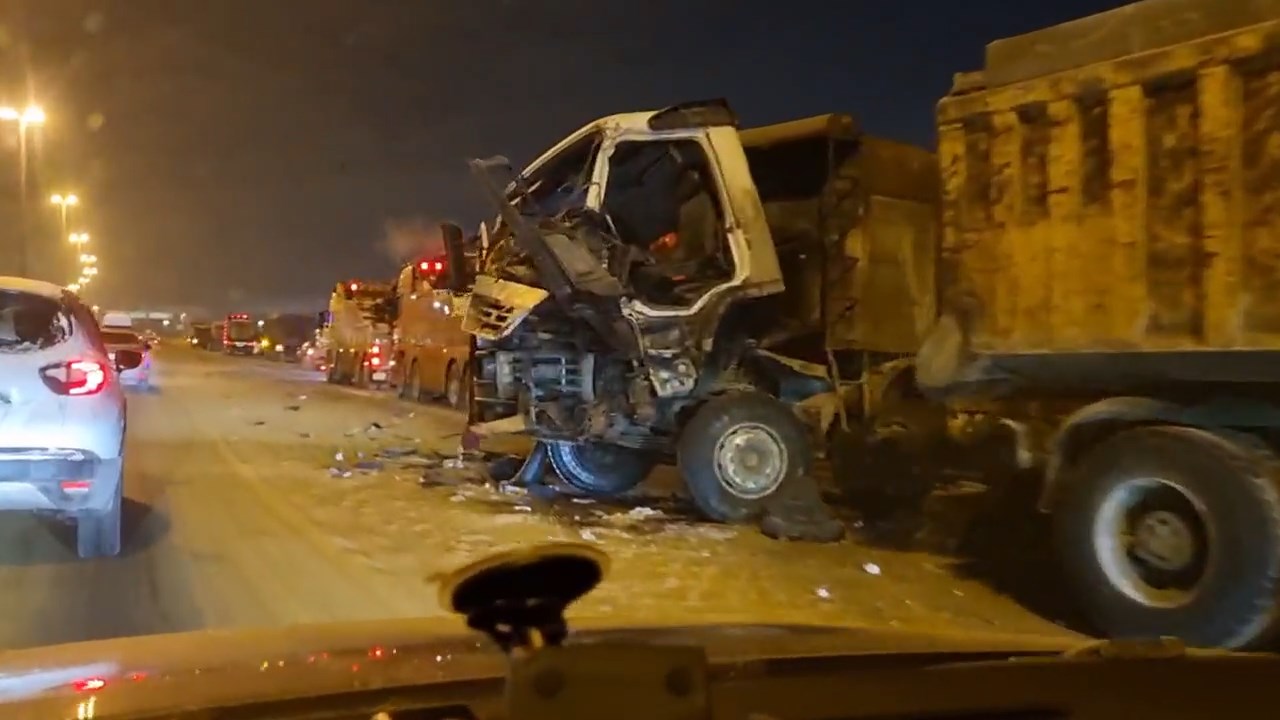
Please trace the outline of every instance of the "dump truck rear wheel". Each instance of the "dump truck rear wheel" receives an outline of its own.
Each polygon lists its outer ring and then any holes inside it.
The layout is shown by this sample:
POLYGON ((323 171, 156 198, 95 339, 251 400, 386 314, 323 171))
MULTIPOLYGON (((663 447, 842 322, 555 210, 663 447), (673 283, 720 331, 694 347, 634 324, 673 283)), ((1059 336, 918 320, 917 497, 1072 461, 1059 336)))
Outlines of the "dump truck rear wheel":
POLYGON ((1068 579, 1089 619, 1107 636, 1176 636, 1195 646, 1242 648, 1266 642, 1277 630, 1280 586, 1280 493, 1275 478, 1275 457, 1239 446, 1208 431, 1183 427, 1142 427, 1122 432, 1094 447, 1069 473, 1060 503, 1054 510, 1054 539, 1068 579))
POLYGON ((696 505, 709 518, 722 522, 739 523, 754 520, 763 514, 767 503, 785 484, 810 471, 813 455, 808 429, 787 405, 764 393, 742 392, 714 398, 700 407, 681 431, 677 449, 678 466, 696 505))

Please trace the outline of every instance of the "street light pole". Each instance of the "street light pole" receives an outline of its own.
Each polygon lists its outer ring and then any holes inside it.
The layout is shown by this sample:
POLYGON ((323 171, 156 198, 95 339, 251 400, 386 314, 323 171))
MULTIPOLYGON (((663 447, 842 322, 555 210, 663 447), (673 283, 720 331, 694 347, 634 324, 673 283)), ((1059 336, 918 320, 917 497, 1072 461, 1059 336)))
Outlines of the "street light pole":
POLYGON ((79 199, 77 195, 73 194, 61 195, 63 194, 53 194, 50 198, 50 203, 59 206, 60 210, 61 228, 61 236, 67 236, 68 226, 68 217, 70 208, 79 205, 79 199))
POLYGON ((28 206, 28 144, 27 131, 29 127, 38 127, 44 124, 46 116, 43 110, 35 106, 30 106, 21 111, 11 107, 0 107, 0 121, 14 122, 18 123, 19 133, 20 227, 21 234, 18 251, 16 255, 19 266, 16 274, 25 275, 29 273, 28 240, 30 233, 30 222, 28 206))

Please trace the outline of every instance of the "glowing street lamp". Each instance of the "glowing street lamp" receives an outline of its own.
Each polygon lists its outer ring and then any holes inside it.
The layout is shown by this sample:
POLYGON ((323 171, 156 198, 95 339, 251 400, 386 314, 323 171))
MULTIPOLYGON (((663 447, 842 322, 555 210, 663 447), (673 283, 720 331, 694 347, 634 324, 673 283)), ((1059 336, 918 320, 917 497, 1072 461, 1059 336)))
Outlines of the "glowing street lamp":
POLYGON ((0 107, 0 121, 18 122, 22 126, 39 126, 44 124, 47 119, 47 117, 43 109, 37 106, 31 105, 22 110, 10 106, 0 107))
POLYGON ((68 223, 68 216, 69 208, 79 205, 79 198, 74 194, 69 194, 65 195, 59 194, 53 194, 50 198, 50 203, 60 207, 61 230, 63 235, 67 235, 68 223))
POLYGON ((68 285, 68 289, 73 292, 77 292, 81 287, 79 283, 73 283, 68 285))
POLYGON ((23 212, 23 227, 22 242, 19 255, 19 265, 25 270, 27 260, 28 244, 25 214, 28 203, 28 169, 29 165, 28 140, 28 128, 41 126, 46 122, 46 113, 36 105, 30 105, 22 110, 12 107, 0 107, 0 121, 17 123, 19 134, 19 171, 20 201, 23 212))
POLYGON ((88 233, 79 232, 81 233, 72 233, 68 236, 69 240, 72 244, 82 245, 86 243, 91 239, 88 233))
POLYGON ((83 264, 91 265, 97 262, 96 255, 88 254, 81 254, 79 257, 80 262, 83 264))

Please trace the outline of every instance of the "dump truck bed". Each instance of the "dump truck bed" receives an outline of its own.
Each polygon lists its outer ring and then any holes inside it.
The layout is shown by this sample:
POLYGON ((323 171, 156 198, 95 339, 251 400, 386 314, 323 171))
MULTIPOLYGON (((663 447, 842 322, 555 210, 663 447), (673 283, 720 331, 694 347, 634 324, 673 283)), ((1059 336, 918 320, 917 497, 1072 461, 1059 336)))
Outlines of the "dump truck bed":
POLYGON ((893 354, 913 354, 936 317, 936 284, 938 177, 933 152, 860 132, 852 116, 831 114, 741 131, 740 135, 779 255, 787 287, 785 313, 790 321, 822 330, 827 348, 893 354))
POLYGON ((1280 349, 1280 0, 1148 0, 1120 10, 991 44, 983 72, 959 75, 952 93, 937 106, 943 201, 939 304, 967 319, 971 349, 983 354, 1070 353, 1280 349))

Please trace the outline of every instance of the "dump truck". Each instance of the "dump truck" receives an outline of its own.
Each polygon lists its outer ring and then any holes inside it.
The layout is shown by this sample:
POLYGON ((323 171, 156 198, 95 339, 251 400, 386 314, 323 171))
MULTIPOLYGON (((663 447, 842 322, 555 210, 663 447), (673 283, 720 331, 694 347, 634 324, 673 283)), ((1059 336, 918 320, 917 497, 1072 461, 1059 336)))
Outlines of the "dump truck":
MULTIPOLYGON (((983 71, 960 74, 937 110, 938 152, 870 136, 839 113, 744 131, 726 102, 708 101, 601 118, 559 142, 504 186, 502 161, 474 161, 471 168, 500 213, 473 277, 463 273, 463 243, 449 243, 449 287, 472 292, 463 326, 472 336, 470 422, 475 433, 521 432, 540 441, 529 463, 548 464, 567 484, 604 496, 630 490, 659 462, 675 460, 696 505, 708 518, 728 522, 753 521, 813 466, 814 448, 825 446, 838 476, 860 472, 852 454, 873 452, 867 437, 887 434, 922 456, 1006 430, 1013 444, 1005 464, 1038 476, 1064 573, 1096 629, 1107 635, 1177 635, 1197 645, 1240 647, 1266 642, 1280 619, 1280 503, 1275 456, 1280 407, 1270 369, 1279 326, 1280 230, 1269 198, 1280 189, 1270 170, 1280 115, 1280 2, 1151 1, 990 45, 983 71)), ((854 480, 888 485, 897 480, 878 474, 854 480)))
POLYGON ((1242 646, 1266 642, 1280 619, 1280 482, 1277 443, 1280 432, 1280 204, 1280 1, 1148 0, 1111 12, 989 45, 983 71, 957 75, 952 92, 937 105, 942 229, 938 266, 941 320, 925 339, 915 364, 919 387, 954 409, 993 413, 1017 428, 1018 454, 1042 478, 1041 509, 1052 514, 1056 548, 1080 604, 1097 626, 1112 634, 1177 635, 1201 645, 1242 646))
POLYGON ((333 383, 380 387, 388 382, 393 312, 393 287, 390 283, 356 280, 336 283, 331 293, 325 334, 327 341, 325 362, 328 382, 333 383))
POLYGON ((299 362, 302 346, 308 341, 314 339, 317 322, 314 314, 278 313, 265 318, 262 327, 262 354, 268 359, 286 362, 299 362))

